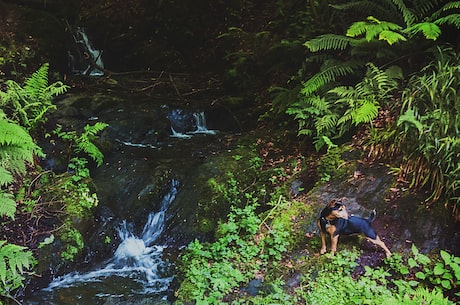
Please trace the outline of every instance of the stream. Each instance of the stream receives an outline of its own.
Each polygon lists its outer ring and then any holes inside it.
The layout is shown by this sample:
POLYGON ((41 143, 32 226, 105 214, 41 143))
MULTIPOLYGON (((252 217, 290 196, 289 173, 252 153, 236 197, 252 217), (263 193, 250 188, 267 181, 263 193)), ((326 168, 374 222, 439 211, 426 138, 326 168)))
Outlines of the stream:
MULTIPOLYGON (((235 121, 225 108, 217 109, 210 100, 185 99, 180 95, 178 85, 185 85, 188 91, 197 79, 174 80, 172 75, 168 76, 169 87, 159 93, 152 94, 157 85, 162 84, 161 73, 153 83, 153 78, 131 77, 110 82, 98 81, 104 74, 103 52, 93 47, 83 28, 76 28, 74 38, 78 50, 68 52, 69 70, 84 82, 92 76, 97 87, 90 92, 85 85, 83 90, 70 93, 57 102, 57 110, 53 115, 54 124, 59 124, 66 130, 82 130, 85 125, 103 121, 109 125, 100 135, 100 147, 104 154, 104 163, 99 167, 92 166, 91 172, 100 204, 95 208, 93 226, 85 229, 86 257, 77 263, 75 269, 59 274, 50 268, 50 281, 47 286, 35 291, 23 299, 24 304, 76 305, 117 304, 168 304, 173 291, 171 285, 174 278, 175 260, 180 251, 199 234, 192 231, 194 210, 200 196, 200 189, 213 174, 213 166, 205 165, 209 157, 229 150, 220 140, 235 130, 235 121), (146 82, 149 92, 139 92, 117 82, 126 81, 136 84, 146 82), (80 54, 86 54, 92 58, 89 62, 80 54)), ((67 170, 67 164, 63 164, 49 152, 60 153, 60 148, 44 147, 50 157, 46 161, 48 169, 60 172, 67 170)), ((182 77, 187 74, 177 74, 182 77)))
MULTIPOLYGON (((220 141, 229 131, 223 130, 229 125, 208 118, 207 112, 215 113, 216 109, 187 109, 158 102, 146 97, 120 93, 89 96, 82 94, 69 95, 58 103, 59 112, 54 114, 58 123, 69 128, 78 128, 99 121, 108 123, 109 127, 102 133, 101 140, 104 144, 104 164, 92 170, 91 174, 96 185, 99 203, 95 211, 95 220, 87 238, 88 254, 84 261, 78 264, 77 270, 64 274, 54 274, 49 285, 25 298, 24 304, 85 305, 108 304, 170 304, 168 298, 172 292, 171 283, 174 278, 174 261, 178 254, 195 236, 188 226, 192 224, 193 209, 198 200, 200 185, 214 173, 201 168, 207 161, 208 157, 226 151, 220 141), (207 127, 207 121, 211 121, 214 129, 207 127)), ((50 160, 50 164, 58 168, 57 162, 50 160)))

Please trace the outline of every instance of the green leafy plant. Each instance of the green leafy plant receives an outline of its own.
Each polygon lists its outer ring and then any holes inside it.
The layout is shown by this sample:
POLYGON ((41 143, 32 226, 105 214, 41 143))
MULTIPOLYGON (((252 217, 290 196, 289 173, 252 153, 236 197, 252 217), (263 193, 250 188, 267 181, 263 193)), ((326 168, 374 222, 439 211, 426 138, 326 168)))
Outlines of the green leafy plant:
MULTIPOLYGON (((346 35, 327 33, 307 41, 305 45, 312 54, 307 60, 313 67, 320 63, 319 71, 308 77, 302 84, 299 98, 291 103, 286 112, 299 122, 299 134, 314 138, 316 147, 321 148, 324 144, 324 137, 331 139, 338 138, 350 129, 350 123, 355 124, 370 123, 377 116, 378 108, 389 101, 381 97, 380 93, 390 93, 397 88, 394 79, 403 77, 400 68, 397 76, 384 67, 401 59, 397 57, 402 52, 408 54, 412 48, 420 49, 418 33, 423 33, 424 40, 436 40, 440 34, 442 25, 450 24, 458 28, 460 24, 460 17, 454 12, 459 6, 458 2, 450 2, 442 5, 434 0, 422 5, 406 1, 412 5, 407 5, 402 1, 381 1, 370 2, 355 1, 341 5, 333 5, 335 9, 361 11, 364 15, 374 11, 374 16, 369 16, 366 21, 355 22, 348 29, 346 35), (369 73, 377 73, 380 82, 384 76, 392 89, 379 87, 383 92, 361 92, 363 81, 349 90, 341 84, 356 84, 360 79, 370 83, 369 73), (368 66, 367 75, 363 77, 366 65, 368 66)), ((425 51, 433 45, 427 44, 425 51)), ((280 92, 285 96, 286 92, 280 92)))
POLYGON ((76 153, 84 152, 94 160, 99 167, 103 161, 103 154, 99 148, 93 142, 98 138, 97 134, 104 130, 109 125, 102 122, 97 122, 93 125, 85 125, 84 130, 80 135, 75 131, 63 131, 61 125, 58 125, 53 132, 60 138, 69 142, 70 144, 70 148, 76 153))
POLYGON ((66 211, 73 217, 84 218, 85 214, 98 205, 98 196, 90 190, 90 175, 89 170, 86 166, 87 160, 83 158, 73 158, 69 164, 69 168, 73 173, 71 177, 64 182, 63 186, 65 194, 66 194, 64 198, 65 206, 66 211))
POLYGON ((368 16, 366 21, 357 21, 350 26, 347 32, 347 37, 356 37, 364 35, 367 42, 369 42, 376 38, 389 44, 407 40, 422 32, 424 39, 435 40, 440 36, 442 31, 441 27, 447 24, 460 28, 460 18, 456 12, 460 5, 457 1, 452 1, 443 3, 436 0, 429 0, 422 3, 415 1, 376 1, 372 3, 365 3, 358 1, 353 1, 349 3, 341 5, 334 5, 335 9, 361 11, 363 14, 372 13, 379 15, 380 17, 368 16))
POLYGON ((48 64, 45 64, 25 80, 23 87, 11 79, 5 82, 6 87, 6 91, 0 91, 0 202, 0 215, 5 215, 13 219, 16 209, 16 203, 13 198, 14 196, 5 190, 8 185, 14 183, 14 176, 23 176, 26 172, 26 164, 32 165, 34 156, 37 155, 43 155, 40 149, 34 142, 28 131, 39 123, 45 120, 44 115, 49 109, 54 108, 52 101, 53 97, 64 93, 69 88, 60 81, 48 86, 48 64))
POLYGON ((12 194, 7 191, 7 186, 11 184, 15 181, 14 177, 24 175, 26 171, 26 164, 32 164, 34 155, 42 152, 34 142, 29 133, 16 123, 10 122, 4 117, 2 112, 0 109, 0 215, 4 215, 13 218, 16 211, 16 203, 12 194))
POLYGON ((69 261, 73 261, 83 248, 84 246, 84 241, 83 237, 79 231, 73 227, 71 223, 66 223, 61 233, 61 239, 64 243, 63 249, 61 253, 61 257, 65 260, 69 261))
POLYGON ((454 256, 443 250, 440 250, 440 255, 442 260, 437 262, 434 267, 432 276, 430 278, 431 283, 435 285, 439 285, 445 290, 450 290, 460 285, 460 257, 454 256))
POLYGON ((310 92, 304 90, 305 97, 300 101, 292 105, 287 109, 287 113, 293 115, 296 120, 299 121, 299 134, 311 136, 315 139, 315 146, 318 151, 321 148, 326 144, 330 145, 328 141, 339 138, 355 126, 365 123, 370 123, 377 117, 380 106, 388 102, 392 93, 398 86, 397 79, 403 78, 399 67, 390 67, 384 71, 369 62, 366 75, 362 80, 353 87, 347 86, 337 86, 330 89, 322 95, 310 95, 310 92))
POLYGON ((49 85, 48 80, 48 76, 49 64, 45 63, 25 81, 23 86, 12 80, 5 81, 6 88, 6 92, 0 91, 0 106, 4 109, 8 108, 8 111, 4 111, 9 114, 10 119, 20 124, 29 130, 37 126, 37 124, 45 120, 44 116, 48 110, 55 108, 55 106, 52 102, 53 97, 64 94, 68 90, 68 86, 59 81, 49 85))
POLYGON ((0 295, 8 298, 17 302, 13 297, 12 292, 20 287, 24 287, 25 276, 28 272, 36 263, 31 251, 29 251, 24 247, 8 243, 4 240, 0 240, 0 245, 0 295))
POLYGON ((186 251, 181 257, 182 270, 185 278, 178 293, 178 299, 185 302, 192 301, 202 304, 221 304, 224 297, 234 289, 251 280, 258 271, 279 260, 281 256, 287 249, 286 245, 288 233, 279 225, 275 225, 267 231, 263 232, 260 219, 255 212, 257 205, 251 196, 247 195, 249 203, 243 208, 232 207, 232 211, 228 214, 228 221, 219 224, 216 234, 216 241, 210 244, 203 244, 197 240, 191 243, 186 251))
POLYGON ((427 204, 438 202, 443 202, 452 207, 455 214, 460 204, 460 170, 458 166, 456 157, 460 151, 460 132, 458 128, 460 120, 459 112, 451 110, 460 107, 458 94, 459 90, 460 72, 459 64, 460 56, 449 48, 438 48, 435 54, 435 59, 422 70, 422 75, 414 75, 410 80, 402 96, 402 105, 393 140, 400 148, 405 157, 401 166, 400 176, 410 182, 409 186, 411 190, 430 189, 431 193, 426 200, 427 204))

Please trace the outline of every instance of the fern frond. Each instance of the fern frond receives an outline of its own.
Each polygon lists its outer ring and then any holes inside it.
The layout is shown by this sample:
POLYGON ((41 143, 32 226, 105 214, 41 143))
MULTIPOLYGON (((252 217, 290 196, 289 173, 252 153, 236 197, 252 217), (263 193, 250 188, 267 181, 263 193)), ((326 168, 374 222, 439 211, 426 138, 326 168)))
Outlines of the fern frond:
POLYGON ((87 139, 81 137, 79 138, 78 138, 76 143, 78 147, 74 150, 77 152, 81 152, 82 151, 89 155, 98 165, 99 166, 102 164, 104 156, 97 146, 91 142, 87 139))
MULTIPOLYGON (((387 95, 398 87, 398 83, 396 81, 386 70, 382 70, 377 67, 372 63, 367 64, 368 69, 365 78, 361 82, 356 85, 357 96, 361 98, 367 96, 376 96, 380 99, 384 99, 387 95)), ((397 77, 400 76, 396 71, 390 70, 388 72, 393 72, 397 77)), ((400 73, 402 73, 400 70, 399 68, 400 73)))
POLYGON ((308 112, 320 115, 319 114, 327 112, 329 109, 329 104, 324 97, 321 97, 317 95, 312 95, 314 96, 309 96, 305 98, 305 102, 312 107, 309 108, 313 108, 317 111, 310 111, 308 112))
POLYGON ((402 35, 396 32, 391 31, 387 30, 383 30, 383 31, 379 33, 378 39, 382 41, 386 41, 389 45, 392 45, 397 42, 402 41, 407 41, 407 39, 402 35))
POLYGON ((86 134, 94 136, 96 135, 100 132, 104 130, 105 128, 109 126, 107 123, 101 122, 97 122, 93 125, 86 125, 84 128, 86 134))
POLYGON ((439 18, 447 12, 451 10, 453 10, 460 9, 460 1, 453 1, 447 3, 442 7, 438 10, 432 14, 430 19, 431 21, 435 20, 439 18))
POLYGON ((49 64, 45 63, 36 71, 28 78, 24 82, 24 88, 28 96, 33 100, 40 100, 48 86, 48 74, 49 64))
MULTIPOLYGON (((16 203, 12 194, 4 192, 0 190, 0 216, 6 216, 14 220, 14 216, 16 211, 16 203)), ((1 269, 0 271, 0 277, 1 275, 1 269)), ((3 257, 0 257, 0 261, 1 259, 3 257)))
POLYGON ((315 127, 318 135, 322 135, 325 134, 325 131, 329 131, 335 127, 338 119, 338 115, 336 113, 332 114, 325 115, 317 119, 315 123, 315 127))
MULTIPOLYGON (((420 23, 417 23, 412 26, 405 29, 405 32, 410 33, 411 37, 418 33, 422 32, 426 39, 437 40, 441 33, 441 29, 439 27, 436 23, 428 22, 424 22, 420 23)), ((460 18, 459 21, 459 26, 460 24, 460 18)))
POLYGON ((403 0, 392 0, 393 4, 396 6, 403 17, 404 20, 406 25, 409 26, 413 24, 417 19, 417 18, 413 12, 409 9, 405 5, 403 0))
POLYGON ((412 0, 411 2, 411 6, 414 12, 414 13, 418 18, 419 21, 423 18, 439 5, 439 0, 412 0))
POLYGON ((377 117, 379 109, 380 108, 377 102, 372 98, 370 99, 362 100, 360 106, 354 110, 354 112, 352 116, 353 123, 354 125, 358 125, 362 123, 369 123, 371 122, 377 117))
POLYGON ((334 81, 338 78, 355 72, 358 67, 361 67, 360 63, 356 62, 339 62, 319 72, 306 81, 303 85, 303 87, 300 92, 307 96, 315 92, 326 84, 330 83, 334 81))
POLYGON ((0 186, 3 186, 12 183, 14 180, 12 174, 6 169, 2 166, 0 164, 0 186))
POLYGON ((57 81, 46 88, 45 92, 47 92, 50 96, 50 97, 62 95, 62 94, 66 93, 70 86, 66 85, 62 82, 61 81, 57 81))
POLYGON ((337 123, 338 126, 341 126, 339 133, 339 134, 343 134, 344 132, 349 130, 349 122, 353 121, 354 107, 350 107, 346 109, 346 110, 338 120, 337 123))
POLYGON ((443 6, 440 10, 443 11, 447 11, 453 9, 460 9, 460 1, 452 1, 448 3, 443 6))
POLYGON ((304 43, 305 46, 312 52, 316 52, 326 50, 343 50, 349 46, 350 42, 350 38, 341 35, 331 34, 325 34, 319 36, 304 43))
POLYGON ((13 244, 10 244, 3 240, 0 243, 0 279, 4 287, 8 288, 5 292, 9 293, 14 290, 22 286, 24 286, 23 282, 25 278, 23 275, 26 269, 30 269, 36 262, 31 251, 30 251, 25 247, 13 244))
POLYGON ((439 25, 450 24, 456 26, 454 27, 460 28, 460 14, 452 14, 438 19, 434 21, 434 24, 439 25))
POLYGON ((351 98, 355 96, 356 95, 356 91, 353 87, 345 86, 338 86, 328 91, 328 93, 332 93, 337 95, 340 98, 351 98))
POLYGON ((20 175, 25 173, 25 166, 24 162, 32 162, 34 154, 40 152, 39 148, 33 141, 30 135, 20 126, 16 124, 8 122, 5 120, 0 120, 0 166, 12 173, 18 174, 20 175))
POLYGON ((10 119, 19 123, 28 129, 30 129, 36 126, 39 121, 44 121, 44 116, 47 111, 55 107, 52 102, 53 97, 64 93, 68 90, 69 86, 65 85, 61 82, 56 82, 48 86, 48 74, 49 66, 47 63, 42 66, 28 78, 24 81, 24 87, 11 80, 5 82, 7 88, 6 92, 0 92, 0 96, 3 105, 8 105, 9 107, 10 119))
POLYGON ((368 16, 366 21, 359 21, 352 24, 348 29, 346 35, 349 37, 357 37, 365 34, 365 37, 368 42, 380 35, 384 32, 383 36, 378 38, 381 40, 386 40, 386 36, 392 37, 391 38, 392 43, 388 42, 390 45, 396 41, 401 40, 402 35, 395 35, 399 33, 393 31, 399 31, 403 28, 397 24, 391 22, 385 21, 381 21, 376 18, 372 16, 368 16), (389 33, 394 33, 392 35, 389 33))
POLYGON ((27 132, 20 126, 16 124, 9 122, 5 120, 0 120, 0 146, 7 145, 22 145, 25 143, 33 143, 32 139, 28 132, 27 132))
POLYGON ((49 64, 45 63, 36 71, 28 78, 24 81, 24 88, 31 100, 34 101, 42 100, 48 86, 48 76, 49 64))
POLYGON ((98 166, 102 164, 104 156, 98 147, 92 142, 95 138, 98 133, 105 129, 109 124, 101 122, 98 122, 93 125, 87 125, 84 127, 84 131, 82 135, 75 140, 77 145, 76 152, 80 152, 82 151, 88 154, 93 160, 97 162, 98 166))
POLYGON ((12 173, 16 174, 17 175, 24 175, 26 172, 25 159, 22 159, 20 155, 19 154, 25 152, 22 150, 9 147, 7 148, 9 149, 4 149, 0 150, 1 166, 3 167, 12 173), (4 152, 9 150, 9 153, 4 152), (17 152, 18 153, 17 155, 13 154, 17 152))
POLYGON ((303 135, 309 137, 313 136, 313 130, 309 129, 300 129, 298 132, 299 137, 301 135, 303 135))

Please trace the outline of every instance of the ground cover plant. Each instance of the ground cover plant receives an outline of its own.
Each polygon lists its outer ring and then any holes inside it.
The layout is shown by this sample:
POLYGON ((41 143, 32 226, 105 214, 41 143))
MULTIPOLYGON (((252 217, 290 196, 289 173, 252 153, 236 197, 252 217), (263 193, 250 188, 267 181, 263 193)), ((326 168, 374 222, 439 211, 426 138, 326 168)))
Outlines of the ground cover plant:
POLYGON ((83 237, 73 223, 73 219, 83 219, 91 215, 90 210, 98 204, 97 196, 91 189, 91 180, 86 158, 82 154, 86 154, 98 164, 102 163, 103 155, 94 142, 96 135, 108 125, 99 122, 92 126, 87 125, 81 134, 74 131, 65 132, 60 129, 55 133, 62 139, 69 142, 71 154, 79 155, 69 160, 69 173, 53 173, 40 168, 37 159, 44 156, 32 135, 37 136, 39 128, 47 119, 47 112, 56 107, 53 102, 54 97, 65 93, 69 87, 61 82, 49 84, 48 75, 48 64, 44 64, 20 85, 16 81, 9 80, 4 83, 6 90, 0 92, 0 213, 3 228, 10 231, 21 230, 21 225, 14 228, 15 218, 26 219, 34 223, 29 243, 36 248, 30 250, 24 239, 21 245, 10 243, 5 240, 0 240, 0 295, 17 303, 15 294, 24 284, 37 262, 35 258, 37 249, 51 246, 58 238, 62 242, 60 251, 63 262, 72 260, 80 253, 84 246, 83 237), (47 230, 49 236, 38 245, 38 234, 34 231, 42 218, 47 218, 53 215, 57 219, 62 219, 63 224, 57 222, 47 230))

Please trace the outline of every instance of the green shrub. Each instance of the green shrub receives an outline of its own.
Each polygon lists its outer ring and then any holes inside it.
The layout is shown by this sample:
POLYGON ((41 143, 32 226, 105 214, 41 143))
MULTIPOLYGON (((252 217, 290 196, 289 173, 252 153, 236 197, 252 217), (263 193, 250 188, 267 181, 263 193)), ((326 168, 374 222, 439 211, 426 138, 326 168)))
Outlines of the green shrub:
MULTIPOLYGON (((20 287, 24 287, 25 275, 29 273, 29 271, 36 263, 31 251, 28 251, 26 247, 24 247, 8 243, 4 240, 0 240, 0 245, 0 295, 16 301, 11 293, 20 287)), ((1 299, 0 304, 2 304, 1 299)))

